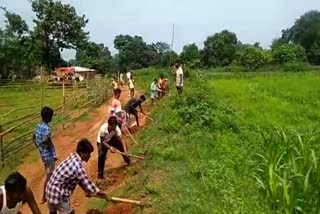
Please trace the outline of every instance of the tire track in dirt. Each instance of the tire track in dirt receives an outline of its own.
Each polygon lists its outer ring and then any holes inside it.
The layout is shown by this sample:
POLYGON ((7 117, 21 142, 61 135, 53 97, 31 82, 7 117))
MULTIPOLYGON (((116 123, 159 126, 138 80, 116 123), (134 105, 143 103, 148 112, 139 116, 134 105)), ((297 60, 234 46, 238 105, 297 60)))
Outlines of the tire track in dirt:
MULTIPOLYGON (((90 120, 86 122, 78 122, 75 124, 70 125, 63 130, 60 129, 52 131, 54 132, 53 142, 55 146, 58 158, 57 165, 69 155, 75 151, 77 143, 81 138, 88 138, 93 145, 95 150, 92 155, 88 163, 85 163, 85 167, 89 178, 96 181, 97 175, 97 158, 98 160, 96 140, 98 131, 102 123, 108 119, 112 97, 109 101, 98 108, 98 112, 89 112, 88 116, 90 120)), ((37 161, 29 164, 27 160, 19 167, 19 171, 25 176, 28 182, 28 186, 32 189, 36 200, 42 213, 48 213, 48 209, 46 204, 42 205, 39 204, 41 198, 45 173, 43 164, 38 153, 31 152, 25 160, 32 158, 35 154, 38 155, 37 161)), ((107 188, 109 193, 121 186, 123 187, 126 170, 121 167, 126 165, 125 164, 121 156, 117 154, 109 154, 105 168, 109 171, 116 171, 112 173, 111 172, 113 181, 107 188)), ((74 212, 83 214, 86 213, 87 203, 88 199, 85 197, 85 193, 81 188, 77 187, 71 198, 71 205, 76 211, 74 212)), ((129 98, 130 100, 128 89, 122 87, 121 102, 123 106, 129 98)), ((30 213, 29 207, 25 204, 21 210, 22 213, 30 213)), ((147 122, 145 117, 139 118, 143 127, 147 122)), ((128 148, 130 148, 129 142, 131 142, 130 138, 123 137, 127 144, 128 148)), ((144 110, 147 114, 148 111, 145 107, 144 110)))

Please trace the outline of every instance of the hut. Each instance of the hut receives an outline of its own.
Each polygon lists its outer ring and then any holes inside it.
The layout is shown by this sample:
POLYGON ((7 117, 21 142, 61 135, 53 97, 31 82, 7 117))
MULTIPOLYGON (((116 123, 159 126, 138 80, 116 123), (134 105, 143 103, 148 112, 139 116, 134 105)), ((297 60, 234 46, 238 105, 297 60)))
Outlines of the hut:
POLYGON ((89 80, 93 79, 96 73, 96 70, 83 67, 76 66, 74 67, 70 67, 74 69, 76 74, 78 74, 84 78, 85 80, 89 80))

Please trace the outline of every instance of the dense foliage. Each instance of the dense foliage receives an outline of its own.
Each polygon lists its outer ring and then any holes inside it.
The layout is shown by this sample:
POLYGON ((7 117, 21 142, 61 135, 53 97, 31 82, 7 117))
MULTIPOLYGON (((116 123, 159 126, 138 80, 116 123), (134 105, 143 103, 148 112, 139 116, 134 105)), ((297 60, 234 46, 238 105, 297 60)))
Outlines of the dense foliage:
MULTIPOLYGON (((258 73, 231 75, 227 78, 210 75, 209 71, 192 70, 183 96, 177 96, 173 90, 170 96, 159 102, 154 108, 151 117, 155 120, 137 136, 140 143, 138 151, 148 158, 143 162, 142 171, 131 176, 126 185, 117 193, 124 197, 133 197, 144 194, 152 201, 151 212, 166 213, 255 213, 275 214, 318 213, 320 209, 319 198, 319 150, 320 142, 319 129, 320 106, 318 95, 320 75, 316 73, 272 73, 267 76, 258 73)), ((140 85, 148 91, 152 78, 165 70, 145 69, 137 72, 140 85)))
POLYGON ((137 69, 151 66, 162 67, 168 67, 178 60, 188 68, 211 67, 219 68, 227 66, 231 68, 237 67, 242 71, 255 71, 268 69, 273 66, 288 69, 292 66, 295 71, 305 70, 307 63, 314 65, 320 65, 320 12, 316 11, 308 12, 295 21, 293 26, 282 31, 282 37, 274 39, 269 49, 263 49, 259 43, 249 44, 242 44, 235 33, 228 30, 224 30, 209 36, 205 39, 203 49, 199 49, 195 43, 185 45, 180 55, 173 51, 166 42, 157 42, 149 44, 144 41, 143 37, 134 35, 117 35, 114 39, 114 47, 119 52, 112 57, 108 48, 103 44, 98 44, 89 40, 89 33, 84 30, 88 21, 84 15, 78 15, 74 7, 61 1, 47 0, 31 0, 31 7, 34 14, 34 27, 30 28, 21 16, 10 11, 5 8, 1 8, 4 12, 6 22, 4 28, 0 30, 0 73, 3 78, 7 78, 15 74, 19 76, 32 77, 41 66, 50 73, 56 67, 71 65, 85 66, 96 69, 99 73, 113 72, 117 70, 125 71, 131 69, 137 69), (66 62, 61 58, 61 52, 65 49, 77 50, 76 59, 66 62))

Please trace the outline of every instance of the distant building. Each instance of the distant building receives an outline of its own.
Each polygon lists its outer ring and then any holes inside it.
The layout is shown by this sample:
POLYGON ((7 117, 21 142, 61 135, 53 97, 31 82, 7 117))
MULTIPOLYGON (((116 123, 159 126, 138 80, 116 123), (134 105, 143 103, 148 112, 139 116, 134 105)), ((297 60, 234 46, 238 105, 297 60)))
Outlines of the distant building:
POLYGON ((82 67, 76 66, 74 67, 70 67, 74 69, 76 74, 78 74, 84 78, 82 79, 89 79, 87 80, 93 79, 96 73, 96 70, 82 67))

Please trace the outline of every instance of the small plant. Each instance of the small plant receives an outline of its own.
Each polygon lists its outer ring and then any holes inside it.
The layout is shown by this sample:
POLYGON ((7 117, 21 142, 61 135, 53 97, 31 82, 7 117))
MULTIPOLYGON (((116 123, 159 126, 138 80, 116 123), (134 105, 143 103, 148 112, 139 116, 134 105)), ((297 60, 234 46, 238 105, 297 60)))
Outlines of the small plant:
POLYGON ((318 213, 320 206, 319 202, 320 186, 319 160, 315 153, 316 148, 319 144, 319 138, 315 135, 304 135, 294 132, 287 133, 281 129, 277 129, 276 133, 272 133, 267 136, 264 133, 264 138, 266 149, 265 154, 257 154, 261 162, 257 170, 255 177, 259 187, 263 189, 266 193, 268 198, 272 204, 274 209, 283 211, 288 214, 295 213, 318 213))
POLYGON ((145 186, 146 190, 149 194, 157 195, 160 195, 160 191, 158 187, 154 185, 150 184, 149 183, 146 187, 145 186))

